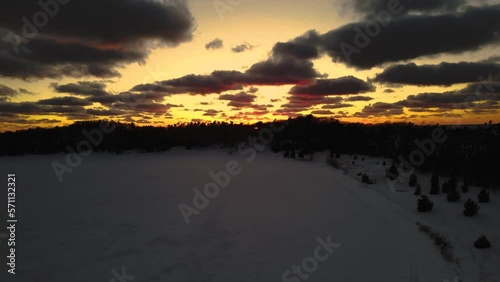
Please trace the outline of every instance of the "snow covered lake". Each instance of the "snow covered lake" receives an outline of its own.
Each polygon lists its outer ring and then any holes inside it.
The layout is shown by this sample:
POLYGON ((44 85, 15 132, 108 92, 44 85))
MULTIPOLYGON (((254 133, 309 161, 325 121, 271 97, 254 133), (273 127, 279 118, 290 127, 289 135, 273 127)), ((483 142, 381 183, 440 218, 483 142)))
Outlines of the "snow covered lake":
MULTIPOLYGON (((386 281, 434 282, 453 281, 456 277, 463 281, 498 281, 500 208, 493 195, 492 204, 482 207, 477 218, 465 218, 460 214, 464 203, 447 203, 444 196, 435 199, 435 212, 420 215, 416 210, 416 198, 411 189, 407 192, 391 192, 383 177, 384 167, 375 163, 381 160, 367 158, 362 165, 349 165, 350 161, 345 160, 349 173, 330 167, 320 155, 312 162, 290 160, 271 153, 260 153, 254 160, 248 161, 246 156, 219 151, 187 151, 176 149, 165 153, 112 155, 94 154, 84 158, 81 164, 59 182, 51 165, 53 161, 64 162, 64 155, 9 157, 0 158, 0 172, 16 172, 18 219, 16 281, 65 282, 93 281, 177 282, 300 281, 386 281), (230 176, 230 183, 194 213, 189 215, 188 225, 179 207, 180 203, 193 208, 194 187, 202 190, 208 183, 215 182, 209 174, 227 170, 228 162, 240 173, 230 176), (428 236, 418 231, 417 222, 421 222, 435 229, 452 243, 455 262, 446 261, 428 236), (476 250, 471 243, 485 232, 494 247, 488 250, 476 250), (378 180, 376 185, 362 184, 356 177, 357 171, 368 173, 378 180)), ((6 203, 6 193, 2 193, 0 200, 6 203)), ((2 242, 2 258, 6 249, 2 242)), ((7 213, 3 203, 1 213, 7 213)))

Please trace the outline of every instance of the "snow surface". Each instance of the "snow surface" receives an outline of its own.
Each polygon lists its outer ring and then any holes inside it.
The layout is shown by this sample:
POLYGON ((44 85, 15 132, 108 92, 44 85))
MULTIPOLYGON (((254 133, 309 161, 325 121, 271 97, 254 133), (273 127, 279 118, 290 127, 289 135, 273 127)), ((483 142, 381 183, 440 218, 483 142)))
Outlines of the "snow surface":
MULTIPOLYGON (((385 168, 379 159, 368 158, 353 165, 351 157, 341 156, 342 170, 337 170, 326 164, 324 156, 318 154, 312 162, 286 159, 268 152, 260 153, 254 161, 248 162, 247 157, 218 150, 190 151, 176 149, 164 153, 146 154, 133 153, 121 155, 93 154, 84 158, 82 164, 59 183, 51 167, 53 161, 64 163, 64 155, 9 157, 0 158, 0 171, 5 175, 9 172, 17 173, 18 254, 15 281, 64 282, 117 281, 111 270, 121 271, 124 267, 127 275, 135 276, 133 281, 142 282, 281 281, 283 273, 312 255, 318 244, 317 239, 331 237, 331 241, 340 244, 327 260, 318 263, 317 270, 309 274, 307 281, 380 281, 440 282, 447 281, 500 281, 499 231, 500 227, 500 207, 496 195, 492 193, 492 203, 484 204, 476 217, 466 218, 461 213, 467 196, 476 198, 477 193, 474 189, 458 203, 447 203, 444 195, 431 196, 436 206, 431 213, 421 214, 416 211, 416 198, 411 188, 406 192, 392 192, 383 177, 385 168), (194 187, 200 188, 212 181, 208 172, 224 170, 228 161, 238 161, 242 168, 241 174, 232 177, 229 186, 221 191, 199 215, 192 215, 190 224, 186 224, 178 208, 181 203, 192 205, 194 187), (452 243, 455 262, 447 262, 427 235, 418 231, 417 222, 429 225, 452 243), (488 250, 478 250, 473 247, 474 240, 484 233, 494 246, 488 250), (358 172, 366 173, 378 181, 375 185, 360 184, 358 172)), ((428 194, 429 175, 419 175, 424 193, 428 194)), ((1 211, 5 215, 6 191, 0 195, 1 211)), ((289 282, 304 281, 291 273, 289 282)), ((5 243, 1 242, 1 256, 5 258, 5 243)), ((5 274, 3 261, 1 277, 5 274)))

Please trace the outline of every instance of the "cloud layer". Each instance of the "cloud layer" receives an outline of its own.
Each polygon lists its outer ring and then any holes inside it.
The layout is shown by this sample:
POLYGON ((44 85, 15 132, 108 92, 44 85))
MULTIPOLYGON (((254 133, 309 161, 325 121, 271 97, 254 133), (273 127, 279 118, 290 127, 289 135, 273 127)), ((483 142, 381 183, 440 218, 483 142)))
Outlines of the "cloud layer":
POLYGON ((164 45, 172 46, 191 40, 194 24, 194 20, 184 1, 176 0, 167 1, 137 0, 125 0, 118 2, 110 0, 67 1, 57 0, 39 2, 52 4, 45 6, 40 5, 35 1, 10 1, 8 9, 0 9, 0 53, 0 76, 28 79, 35 78, 60 78, 65 76, 76 77, 91 76, 107 78, 119 76, 118 68, 133 62, 143 62, 147 57, 152 47, 164 45))

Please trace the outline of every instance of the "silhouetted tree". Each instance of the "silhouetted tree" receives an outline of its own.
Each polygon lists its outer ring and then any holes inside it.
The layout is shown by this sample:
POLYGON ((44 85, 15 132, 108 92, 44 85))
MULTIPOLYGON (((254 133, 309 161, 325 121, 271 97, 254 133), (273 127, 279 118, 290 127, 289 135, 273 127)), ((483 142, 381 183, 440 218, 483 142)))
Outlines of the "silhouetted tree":
POLYGON ((441 192, 446 193, 448 193, 449 189, 449 181, 447 180, 445 180, 442 184, 441 192))
POLYGON ((457 188, 453 188, 450 186, 448 191, 447 194, 447 200, 451 202, 455 202, 459 200, 461 196, 457 188))
POLYGON ((474 242, 474 246, 479 249, 482 249, 491 248, 491 244, 487 238, 486 236, 481 236, 474 242))
POLYGON ((461 185, 461 189, 462 193, 467 193, 469 191, 469 187, 466 183, 463 183, 462 187, 461 185))
POLYGON ((394 162, 386 173, 386 177, 387 177, 392 180, 394 180, 398 178, 399 176, 399 171, 395 163, 394 162))
POLYGON ((428 212, 432 210, 433 208, 433 203, 426 195, 422 195, 420 199, 418 199, 417 208, 418 211, 421 212, 428 212))
POLYGON ((478 199, 480 203, 488 203, 490 200, 490 196, 489 192, 485 189, 482 189, 478 195, 478 199))
POLYGON ((473 201, 469 198, 465 204, 464 203, 464 207, 463 214, 466 216, 473 216, 477 214, 479 209, 479 206, 473 201))
POLYGON ((439 177, 437 173, 435 172, 434 172, 431 178, 431 187, 430 194, 436 195, 434 194, 439 194, 439 188, 440 190, 439 183, 439 177))
POLYGON ((414 194, 416 195, 420 195, 421 194, 422 188, 420 184, 420 183, 417 182, 415 188, 416 186, 414 194))
POLYGON ((288 150, 287 149, 284 153, 284 158, 290 158, 290 151, 288 150))
POLYGON ((417 176, 415 172, 413 172, 410 177, 409 182, 409 186, 411 187, 415 187, 418 182, 417 176))

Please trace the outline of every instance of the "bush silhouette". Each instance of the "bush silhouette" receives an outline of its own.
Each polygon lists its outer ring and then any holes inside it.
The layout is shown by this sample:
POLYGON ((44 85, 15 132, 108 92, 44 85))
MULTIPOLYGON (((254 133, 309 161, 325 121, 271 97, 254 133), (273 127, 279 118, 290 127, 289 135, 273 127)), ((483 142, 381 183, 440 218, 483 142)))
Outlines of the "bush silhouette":
POLYGON ((287 150, 285 151, 283 156, 285 157, 283 158, 290 158, 290 151, 287 150))
POLYGON ((491 247, 491 243, 489 241, 486 237, 487 236, 481 236, 474 242, 474 246, 479 249, 484 249, 489 248, 491 247))
POLYGON ((362 177, 362 182, 365 183, 370 183, 370 180, 368 175, 367 174, 363 174, 362 177))
POLYGON ((461 187, 462 194, 463 193, 467 193, 469 191, 469 187, 465 182, 461 187))
POLYGON ((456 184, 453 179, 450 179, 447 183, 448 188, 447 195, 447 200, 451 202, 455 202, 459 200, 461 197, 456 184))
POLYGON ((428 212, 432 210, 433 208, 433 202, 429 200, 430 199, 426 196, 424 195, 418 200, 417 209, 420 212, 428 212))
POLYGON ((486 191, 486 189, 482 189, 478 195, 478 199, 480 203, 488 203, 490 200, 490 196, 489 192, 486 191))
POLYGON ((420 195, 421 193, 422 188, 420 184, 419 184, 417 181, 415 190, 414 194, 416 195, 420 195))
POLYGON ((409 186, 411 187, 415 187, 417 183, 418 182, 416 173, 415 172, 411 174, 409 181, 409 186))
POLYGON ((431 187, 430 194, 436 195, 434 194, 439 194, 440 187, 439 186, 439 177, 437 173, 433 173, 432 177, 431 178, 431 187))
POLYGON ((447 200, 451 202, 455 202, 459 200, 460 200, 461 197, 459 191, 455 189, 453 190, 450 189, 447 194, 447 200))
POLYGON ((466 216, 473 216, 477 214, 479 209, 479 206, 473 201, 469 198, 465 204, 464 203, 464 207, 463 214, 466 216))
POLYGON ((386 178, 387 176, 390 180, 394 180, 398 178, 399 176, 399 171, 395 163, 393 163, 390 168, 386 171, 386 178))
POLYGON ((450 191, 449 185, 450 187, 449 181, 445 181, 442 183, 441 192, 446 193, 448 193, 449 189, 450 191))

